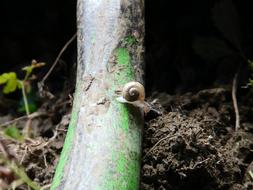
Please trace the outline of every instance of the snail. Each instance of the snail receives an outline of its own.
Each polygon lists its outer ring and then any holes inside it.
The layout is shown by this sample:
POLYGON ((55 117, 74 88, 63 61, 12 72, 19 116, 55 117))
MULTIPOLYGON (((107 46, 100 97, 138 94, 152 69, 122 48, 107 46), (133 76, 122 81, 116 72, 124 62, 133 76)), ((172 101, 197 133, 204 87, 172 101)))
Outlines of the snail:
POLYGON ((140 83, 135 81, 131 81, 133 82, 126 83, 123 88, 121 92, 121 96, 117 98, 117 102, 118 101, 122 103, 126 103, 131 104, 135 106, 143 109, 146 114, 150 109, 150 107, 146 101, 145 103, 145 90, 144 86, 140 83))
POLYGON ((122 97, 128 102, 143 101, 144 101, 145 97, 145 91, 144 87, 141 83, 133 81, 128 83, 123 87, 122 93, 122 97))

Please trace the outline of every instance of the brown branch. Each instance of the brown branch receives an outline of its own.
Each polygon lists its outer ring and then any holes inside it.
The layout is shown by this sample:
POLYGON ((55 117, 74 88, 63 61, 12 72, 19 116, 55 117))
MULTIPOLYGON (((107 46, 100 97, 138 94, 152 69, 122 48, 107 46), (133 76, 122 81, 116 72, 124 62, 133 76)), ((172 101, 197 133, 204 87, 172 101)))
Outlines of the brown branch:
POLYGON ((57 64, 60 58, 69 45, 74 41, 77 35, 77 33, 76 33, 71 37, 72 38, 68 40, 59 53, 55 60, 53 64, 47 73, 43 78, 41 82, 41 84, 44 84, 45 81, 51 73, 57 64))
POLYGON ((0 127, 6 126, 21 120, 24 119, 28 119, 26 118, 32 119, 43 115, 47 115, 46 113, 40 112, 35 112, 29 115, 29 116, 27 115, 16 118, 10 121, 8 121, 4 123, 0 124, 0 127))
POLYGON ((237 83, 238 73, 236 73, 233 80, 232 93, 232 95, 233 105, 235 113, 235 131, 239 131, 238 130, 240 127, 240 117, 238 107, 237 99, 236 95, 237 89, 237 83))
POLYGON ((10 154, 7 149, 5 145, 0 138, 0 152, 2 152, 2 153, 5 158, 9 158, 10 156, 10 154))
POLYGON ((145 159, 147 155, 151 153, 155 148, 157 146, 159 145, 157 144, 161 144, 160 143, 168 138, 171 139, 175 137, 177 135, 170 136, 170 134, 166 136, 158 141, 147 153, 143 156, 143 161, 145 159))

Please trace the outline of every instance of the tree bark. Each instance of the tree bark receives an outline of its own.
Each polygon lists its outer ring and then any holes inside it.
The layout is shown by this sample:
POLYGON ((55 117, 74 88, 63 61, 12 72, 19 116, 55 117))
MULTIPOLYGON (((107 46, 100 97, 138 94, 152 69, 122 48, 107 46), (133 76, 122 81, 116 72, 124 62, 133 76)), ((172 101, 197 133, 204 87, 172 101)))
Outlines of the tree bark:
POLYGON ((142 127, 143 125, 143 116, 142 111, 137 108, 117 102, 115 91, 122 88, 126 82, 135 80, 143 83, 143 46, 144 24, 143 12, 144 6, 143 0, 78 0, 77 9, 78 43, 78 57, 77 80, 72 116, 64 146, 51 188, 51 190, 59 189, 64 190, 68 190, 72 189, 79 190, 139 190, 142 127))

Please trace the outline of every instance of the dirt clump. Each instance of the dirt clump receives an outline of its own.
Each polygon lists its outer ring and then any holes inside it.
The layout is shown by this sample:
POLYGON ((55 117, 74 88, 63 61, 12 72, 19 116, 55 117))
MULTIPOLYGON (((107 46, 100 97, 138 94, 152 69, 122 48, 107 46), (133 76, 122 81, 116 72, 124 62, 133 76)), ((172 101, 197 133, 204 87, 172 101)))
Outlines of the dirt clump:
POLYGON ((141 190, 164 190, 187 190, 193 189, 214 190, 228 189, 233 190, 238 189, 242 190, 253 189, 253 183, 249 176, 249 166, 252 165, 253 149, 253 145, 252 124, 247 116, 252 115, 252 109, 239 110, 241 115, 241 128, 237 131, 234 130, 234 112, 230 91, 220 88, 203 90, 195 94, 189 93, 179 96, 175 96, 168 98, 168 102, 162 100, 165 111, 163 115, 151 120, 147 122, 144 131, 142 174, 141 190))

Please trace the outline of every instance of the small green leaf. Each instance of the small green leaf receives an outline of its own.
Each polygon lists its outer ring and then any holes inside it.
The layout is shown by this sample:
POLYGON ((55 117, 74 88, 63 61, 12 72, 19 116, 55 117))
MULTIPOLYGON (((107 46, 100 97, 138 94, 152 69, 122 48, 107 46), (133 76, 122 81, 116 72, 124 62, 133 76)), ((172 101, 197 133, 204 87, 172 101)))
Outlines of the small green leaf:
POLYGON ((18 81, 18 80, 15 72, 11 72, 9 73, 4 73, 1 75, 0 76, 0 84, 5 84, 3 91, 3 93, 7 94, 16 90, 18 83, 17 85, 18 81))
POLYGON ((253 62, 250 60, 248 60, 249 66, 252 71, 253 71, 253 62))
POLYGON ((13 125, 9 127, 4 130, 4 134, 11 138, 16 140, 21 141, 23 140, 23 137, 18 128, 14 125, 13 125))
POLYGON ((22 81, 18 80, 17 83, 17 87, 18 89, 22 89, 22 81))
POLYGON ((9 72, 7 78, 8 76, 7 82, 3 90, 3 93, 7 94, 11 92, 14 92, 16 90, 18 81, 17 78, 16 73, 12 72, 9 72))
POLYGON ((34 67, 32 65, 30 66, 26 66, 21 69, 23 70, 30 74, 33 70, 34 67))
POLYGON ((8 78, 8 73, 2 73, 4 74, 0 75, 0 84, 3 84, 7 82, 8 78))
POLYGON ((253 79, 249 79, 249 83, 252 87, 253 85, 253 79))
POLYGON ((27 73, 31 73, 32 72, 34 68, 38 68, 43 66, 47 63, 41 62, 37 62, 36 60, 32 60, 32 61, 31 65, 23 67, 22 70, 26 71, 27 73))
POLYGON ((24 80, 27 80, 29 76, 30 76, 33 71, 33 69, 41 67, 45 65, 47 63, 41 62, 37 62, 36 60, 32 60, 31 65, 23 67, 22 70, 26 71, 26 74, 24 80))

